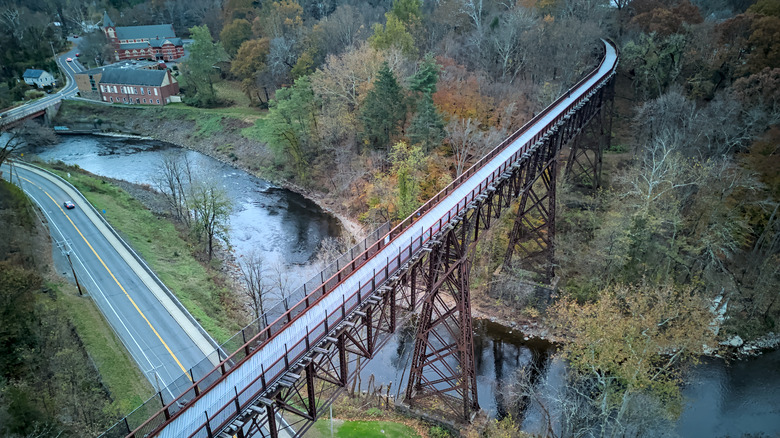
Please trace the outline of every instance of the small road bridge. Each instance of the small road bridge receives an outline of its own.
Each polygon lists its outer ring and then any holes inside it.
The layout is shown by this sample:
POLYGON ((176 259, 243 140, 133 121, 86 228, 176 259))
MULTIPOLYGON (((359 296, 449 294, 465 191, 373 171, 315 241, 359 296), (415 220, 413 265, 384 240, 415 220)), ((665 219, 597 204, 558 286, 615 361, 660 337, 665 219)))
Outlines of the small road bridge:
POLYGON ((418 313, 416 338, 404 403, 414 408, 434 405, 467 422, 478 409, 469 289, 469 272, 476 242, 500 215, 519 200, 505 258, 507 264, 514 256, 547 279, 553 276, 556 180, 563 146, 571 144, 565 170, 568 176, 595 188, 599 183, 601 153, 609 141, 611 106, 618 53, 612 42, 604 41, 603 55, 597 68, 393 229, 375 236, 341 258, 334 269, 318 277, 242 331, 224 349, 234 353, 221 356, 221 363, 206 375, 192 375, 192 386, 177 398, 145 405, 103 435, 109 437, 282 437, 302 435, 325 410, 365 362, 371 358, 410 313, 418 313))

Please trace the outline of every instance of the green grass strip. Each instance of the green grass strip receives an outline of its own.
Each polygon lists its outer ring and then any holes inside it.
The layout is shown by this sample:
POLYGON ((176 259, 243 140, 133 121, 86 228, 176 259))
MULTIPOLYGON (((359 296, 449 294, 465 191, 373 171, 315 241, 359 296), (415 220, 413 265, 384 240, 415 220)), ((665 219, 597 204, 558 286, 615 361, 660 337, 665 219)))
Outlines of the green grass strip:
POLYGON ((123 190, 99 178, 72 171, 69 178, 66 171, 53 170, 75 186, 99 212, 106 211, 103 215, 109 222, 150 266, 187 309, 214 338, 219 344, 225 341, 241 328, 235 322, 230 320, 220 303, 219 297, 225 292, 214 284, 207 269, 191 255, 191 245, 180 237, 179 233, 171 222, 157 217, 140 203, 123 190))
MULTIPOLYGON (((414 429, 401 423, 389 421, 346 421, 334 420, 333 433, 333 438, 411 438, 420 436, 414 429)), ((316 422, 312 431, 312 435, 316 437, 331 437, 330 428, 330 420, 323 419, 316 422)))
POLYGON ((112 415, 127 413, 134 409, 155 393, 148 380, 141 372, 92 300, 87 297, 78 297, 75 286, 68 284, 48 284, 53 290, 57 290, 58 296, 57 304, 69 315, 72 322, 90 357, 100 373, 102 382, 111 394, 113 401, 112 408, 115 412, 105 414, 112 415))

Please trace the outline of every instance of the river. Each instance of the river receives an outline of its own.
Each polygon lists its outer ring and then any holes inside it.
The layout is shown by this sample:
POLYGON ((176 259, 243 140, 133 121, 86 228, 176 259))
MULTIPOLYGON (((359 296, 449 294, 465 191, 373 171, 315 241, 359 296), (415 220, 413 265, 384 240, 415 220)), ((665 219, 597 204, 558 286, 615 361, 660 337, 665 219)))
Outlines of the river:
MULTIPOLYGON (((152 184, 155 170, 163 152, 187 156, 198 173, 218 180, 234 201, 235 207, 231 216, 230 240, 237 258, 257 249, 268 259, 282 263, 287 267, 291 286, 297 286, 313 272, 310 263, 322 239, 341 233, 338 221, 306 198, 196 152, 155 141, 88 136, 62 137, 60 144, 31 151, 45 160, 60 160, 99 175, 140 183, 152 184)), ((780 350, 753 358, 728 362, 718 359, 707 359, 689 371, 683 391, 685 406, 674 432, 683 437, 780 436, 780 350)), ((539 379, 560 379, 565 366, 552 356, 553 346, 544 341, 525 338, 522 333, 485 320, 474 320, 474 335, 478 396, 481 407, 494 417, 500 417, 506 412, 497 382, 509 377, 518 368, 533 362, 543 371, 539 379)), ((407 379, 414 334, 412 330, 400 330, 365 368, 362 375, 364 387, 372 373, 378 385, 394 382, 393 395, 407 379)), ((530 431, 534 430, 533 412, 529 412, 523 426, 530 431)))
POLYGON ((30 151, 46 161, 61 161, 67 164, 76 165, 94 174, 155 187, 154 178, 164 154, 172 154, 176 157, 186 157, 192 165, 194 177, 211 179, 224 188, 234 204, 230 218, 229 241, 237 260, 255 251, 260 253, 270 266, 280 264, 285 267, 287 288, 291 292, 317 271, 310 265, 323 238, 340 236, 342 229, 338 220, 320 208, 317 204, 295 192, 277 186, 200 153, 158 141, 96 136, 60 136, 61 140, 57 145, 36 148, 30 151))

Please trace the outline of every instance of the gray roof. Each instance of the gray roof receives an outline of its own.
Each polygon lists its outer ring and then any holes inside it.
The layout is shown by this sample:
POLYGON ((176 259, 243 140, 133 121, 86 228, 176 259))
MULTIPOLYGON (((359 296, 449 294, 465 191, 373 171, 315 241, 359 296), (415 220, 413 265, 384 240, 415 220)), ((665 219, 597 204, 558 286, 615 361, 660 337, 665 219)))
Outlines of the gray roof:
POLYGON ((38 78, 45 72, 44 70, 36 69, 28 69, 23 73, 23 78, 38 78))
POLYGON ((157 61, 145 61, 133 60, 135 61, 126 60, 120 62, 99 67, 75 73, 77 75, 92 75, 104 72, 109 69, 148 69, 152 67, 157 69, 158 65, 157 61))
POLYGON ((181 38, 162 38, 158 39, 150 39, 149 43, 150 43, 152 47, 161 47, 165 41, 169 41, 175 46, 182 46, 183 44, 181 38))
POLYGON ((122 50, 145 49, 148 48, 150 44, 145 42, 141 42, 143 43, 128 43, 120 44, 119 49, 122 50))
POLYGON ((119 40, 132 39, 141 39, 146 38, 150 39, 159 38, 175 38, 175 33, 171 24, 165 24, 163 25, 129 26, 125 27, 117 27, 116 30, 117 37, 119 40))
POLYGON ((160 70, 147 70, 124 68, 126 69, 105 69, 99 83, 104 84, 135 85, 150 86, 161 86, 168 71, 160 70))
POLYGON ((103 20, 103 27, 115 27, 115 23, 111 20, 106 11, 104 11, 103 20))

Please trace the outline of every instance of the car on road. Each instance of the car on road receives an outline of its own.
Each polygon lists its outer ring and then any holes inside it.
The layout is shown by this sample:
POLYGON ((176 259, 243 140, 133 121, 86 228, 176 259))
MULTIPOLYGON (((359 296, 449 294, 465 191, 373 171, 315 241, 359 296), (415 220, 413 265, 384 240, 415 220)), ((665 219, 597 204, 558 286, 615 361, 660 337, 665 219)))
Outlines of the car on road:
POLYGON ((72 58, 69 57, 65 60, 68 62, 72 62, 72 58))
POLYGON ((76 53, 75 55, 76 57, 80 57, 80 53, 76 53))
POLYGON ((64 204, 63 204, 66 209, 73 209, 75 208, 75 204, 71 201, 65 201, 64 204))

